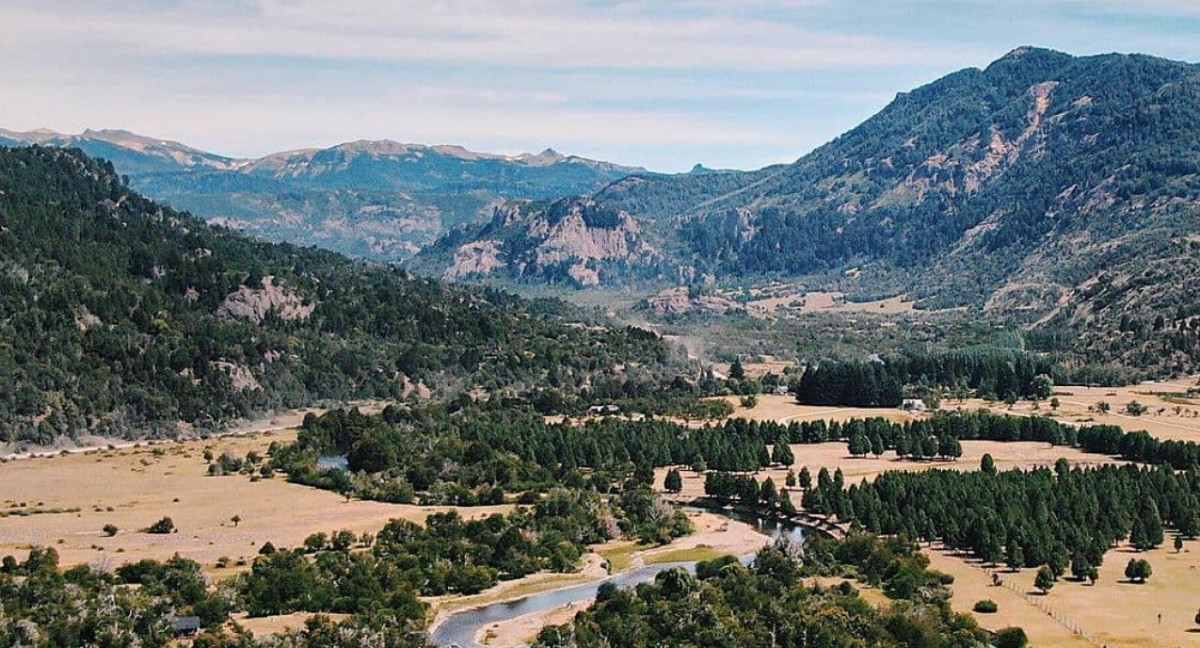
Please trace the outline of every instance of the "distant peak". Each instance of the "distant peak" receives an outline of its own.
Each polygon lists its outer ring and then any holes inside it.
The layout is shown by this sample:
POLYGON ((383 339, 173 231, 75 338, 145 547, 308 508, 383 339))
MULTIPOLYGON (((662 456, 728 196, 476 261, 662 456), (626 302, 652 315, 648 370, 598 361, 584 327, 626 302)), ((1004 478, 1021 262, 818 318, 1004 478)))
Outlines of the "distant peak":
POLYGON ((1052 64, 1065 62, 1074 59, 1072 55, 1064 52, 1047 48, 1031 46, 1026 45, 1018 47, 1010 51, 992 63, 992 67, 998 65, 1003 66, 1051 63, 1052 64))
POLYGON ((539 154, 539 157, 561 157, 561 154, 556 151, 555 149, 548 147, 539 154))
POLYGON ((1032 46, 1020 46, 1010 51, 1003 56, 1000 60, 1009 59, 1013 59, 1020 58, 1039 49, 1032 46))

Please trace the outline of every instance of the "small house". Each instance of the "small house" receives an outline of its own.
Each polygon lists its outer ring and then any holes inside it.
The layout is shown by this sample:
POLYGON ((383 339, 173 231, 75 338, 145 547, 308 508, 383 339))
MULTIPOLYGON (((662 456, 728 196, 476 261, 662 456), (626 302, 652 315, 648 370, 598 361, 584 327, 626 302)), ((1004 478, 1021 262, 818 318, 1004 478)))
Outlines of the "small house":
POLYGON ((901 410, 912 412, 926 412, 927 408, 923 401, 919 399, 903 399, 901 406, 901 410))

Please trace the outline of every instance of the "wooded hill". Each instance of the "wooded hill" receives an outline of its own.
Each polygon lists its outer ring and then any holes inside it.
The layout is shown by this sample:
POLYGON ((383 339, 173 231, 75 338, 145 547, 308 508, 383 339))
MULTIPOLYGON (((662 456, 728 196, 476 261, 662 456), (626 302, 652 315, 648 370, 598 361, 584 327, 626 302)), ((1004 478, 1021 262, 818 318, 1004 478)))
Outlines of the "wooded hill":
POLYGON ((609 329, 591 320, 573 324, 563 313, 576 312, 560 302, 527 302, 497 291, 447 287, 394 269, 352 261, 334 253, 257 241, 157 204, 128 189, 109 163, 95 161, 77 150, 32 147, 0 150, 0 442, 52 443, 59 435, 173 433, 190 426, 210 427, 259 410, 307 405, 321 399, 379 398, 400 399, 418 386, 448 394, 478 386, 488 390, 551 383, 569 389, 606 374, 653 379, 668 361, 668 349, 654 334, 634 329, 609 329))

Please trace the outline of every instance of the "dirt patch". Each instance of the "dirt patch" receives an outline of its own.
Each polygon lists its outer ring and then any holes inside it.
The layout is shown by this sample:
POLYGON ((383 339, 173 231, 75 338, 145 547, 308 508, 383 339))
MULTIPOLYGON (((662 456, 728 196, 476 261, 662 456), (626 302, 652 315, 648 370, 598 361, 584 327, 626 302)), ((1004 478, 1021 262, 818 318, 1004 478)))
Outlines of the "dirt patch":
MULTIPOLYGON (((305 612, 299 612, 290 614, 251 618, 242 613, 232 616, 235 622, 254 636, 260 638, 293 630, 303 630, 306 622, 318 614, 305 612)), ((349 618, 350 614, 325 613, 321 615, 327 617, 336 623, 349 618)))
POLYGON ((563 625, 572 621, 577 613, 591 605, 593 600, 589 599, 546 611, 535 612, 520 616, 482 628, 474 638, 479 644, 493 648, 514 648, 527 645, 532 642, 543 629, 552 626, 563 625))
POLYGON ((845 293, 834 291, 805 291, 801 289, 794 292, 776 290, 766 296, 750 301, 746 304, 748 312, 760 316, 770 316, 790 313, 794 314, 823 312, 897 314, 915 311, 915 302, 907 300, 901 295, 878 300, 862 301, 851 301, 845 293))

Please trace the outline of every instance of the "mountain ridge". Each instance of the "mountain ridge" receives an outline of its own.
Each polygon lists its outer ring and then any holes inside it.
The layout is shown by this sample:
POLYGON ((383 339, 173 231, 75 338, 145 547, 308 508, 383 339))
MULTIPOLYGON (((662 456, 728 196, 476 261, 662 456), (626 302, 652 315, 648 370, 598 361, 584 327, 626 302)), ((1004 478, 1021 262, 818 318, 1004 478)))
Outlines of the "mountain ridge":
POLYGON ((645 169, 558 153, 554 149, 511 155, 475 152, 457 145, 408 144, 389 140, 356 140, 322 148, 295 149, 255 158, 234 158, 208 153, 171 140, 153 138, 118 129, 89 129, 74 136, 43 129, 22 133, 0 130, 0 145, 21 146, 34 144, 78 148, 93 156, 111 160, 132 186, 150 196, 219 224, 232 227, 272 240, 319 246, 373 261, 400 262, 454 226, 487 220, 492 206, 506 199, 545 198, 596 190, 616 179, 645 169))
MULTIPOLYGON (((1080 348, 1109 348, 1115 359, 1142 346, 1114 333, 1111 325, 1122 317, 1190 319, 1200 288, 1185 279, 1200 236, 1200 65, 1140 55, 1112 54, 1083 57, 1023 46, 984 68, 966 68, 901 94, 861 124, 792 163, 749 172, 674 175, 637 174, 616 181, 592 195, 525 206, 527 224, 571 201, 589 201, 590 209, 636 223, 638 237, 628 243, 653 248, 660 254, 607 263, 599 284, 659 288, 696 282, 748 285, 779 277, 850 294, 903 294, 925 309, 970 308, 994 318, 1016 318, 1028 326, 1060 327, 1079 337, 1080 348)), ((410 264, 415 270, 437 273, 458 247, 496 240, 515 250, 539 245, 538 233, 470 224, 426 249, 410 264)), ((563 282, 557 267, 540 268, 519 254, 468 276, 502 282, 563 282)), ((1173 342, 1194 366, 1200 359, 1196 342, 1186 335, 1173 342)))

